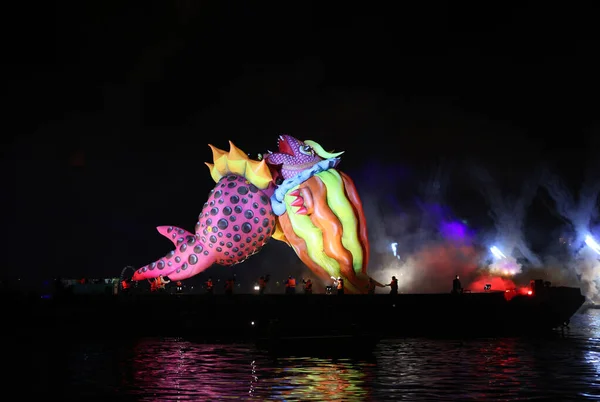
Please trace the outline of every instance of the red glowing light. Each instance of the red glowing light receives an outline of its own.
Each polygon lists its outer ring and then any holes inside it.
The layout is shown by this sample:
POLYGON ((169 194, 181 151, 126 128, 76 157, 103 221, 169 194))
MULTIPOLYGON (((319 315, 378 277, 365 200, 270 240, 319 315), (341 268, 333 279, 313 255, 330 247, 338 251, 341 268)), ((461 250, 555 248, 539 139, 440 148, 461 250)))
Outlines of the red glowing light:
POLYGON ((483 291, 486 284, 491 284, 491 291, 509 291, 516 288, 514 282, 509 279, 504 278, 497 276, 482 276, 478 278, 467 287, 473 292, 479 292, 483 291))
POLYGON ((509 301, 514 297, 518 295, 528 295, 530 296, 534 293, 527 287, 515 287, 517 288, 507 289, 505 291, 505 298, 508 302, 509 301))

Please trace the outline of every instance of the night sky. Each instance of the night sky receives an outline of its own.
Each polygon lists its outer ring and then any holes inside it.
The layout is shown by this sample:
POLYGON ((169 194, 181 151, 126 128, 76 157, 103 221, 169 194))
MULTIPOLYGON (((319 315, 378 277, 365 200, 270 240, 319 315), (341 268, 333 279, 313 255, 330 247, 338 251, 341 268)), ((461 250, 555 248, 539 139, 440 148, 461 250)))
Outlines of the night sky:
MULTIPOLYGON (((227 149, 229 139, 251 155, 274 148, 280 132, 318 141, 328 149, 346 150, 340 168, 353 175, 371 161, 381 161, 410 171, 407 189, 428 177, 431 167, 443 161, 455 167, 448 201, 459 216, 475 221, 486 215, 485 201, 462 174, 470 165, 487 167, 507 192, 521 185, 521 178, 543 163, 562 174, 576 191, 586 169, 597 163, 598 113, 597 11, 587 6, 506 6, 482 8, 427 2, 391 8, 367 9, 365 3, 329 9, 303 1, 293 7, 227 2, 180 1, 150 2, 139 8, 117 2, 63 2, 35 8, 28 3, 12 4, 2 12, 5 111, 2 152, 4 227, 4 274, 37 277, 60 275, 75 277, 117 275, 124 265, 142 266, 169 251, 172 245, 153 229, 158 225, 176 225, 191 230, 213 184, 204 163, 212 158, 208 143, 227 149)), ((551 216, 537 200, 532 213, 542 226, 551 216)), ((254 260, 278 255, 265 250, 254 260)))

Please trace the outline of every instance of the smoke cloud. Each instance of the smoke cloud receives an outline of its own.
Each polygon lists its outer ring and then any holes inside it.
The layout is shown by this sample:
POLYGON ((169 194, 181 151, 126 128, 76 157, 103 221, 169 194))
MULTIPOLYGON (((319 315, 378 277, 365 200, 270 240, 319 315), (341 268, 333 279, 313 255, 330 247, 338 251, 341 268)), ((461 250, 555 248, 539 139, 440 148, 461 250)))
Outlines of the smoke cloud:
POLYGON ((399 178, 392 186, 389 182, 380 183, 372 177, 389 177, 389 172, 401 170, 397 167, 371 165, 363 174, 357 175, 355 181, 360 192, 367 218, 371 248, 371 259, 369 265, 369 275, 383 283, 389 283, 393 275, 399 280, 400 291, 406 292, 443 293, 450 292, 455 275, 460 275, 462 280, 468 283, 476 278, 481 252, 474 246, 471 230, 453 217, 452 211, 445 205, 445 192, 449 183, 451 171, 442 163, 433 168, 428 180, 422 182, 407 173, 394 175, 399 178), (413 185, 417 190, 416 197, 405 190, 413 185), (418 182, 414 186, 413 178, 418 182))
POLYGON ((600 191, 600 181, 597 172, 588 171, 577 198, 571 193, 563 181, 556 174, 546 171, 543 178, 543 185, 554 202, 556 211, 565 221, 566 235, 561 238, 561 243, 567 250, 567 261, 559 265, 564 272, 565 267, 569 272, 562 274, 572 281, 574 274, 580 282, 584 295, 594 302, 600 302, 600 284, 598 280, 600 276, 600 264, 597 253, 585 244, 585 237, 593 235, 593 226, 598 217, 598 211, 597 202, 600 191))
POLYGON ((488 171, 480 167, 472 170, 472 174, 482 194, 488 202, 490 216, 493 220, 496 231, 492 237, 492 242, 490 246, 495 245, 502 250, 506 257, 495 261, 489 266, 492 271, 500 270, 500 272, 507 270, 513 271, 520 274, 523 264, 517 262, 520 258, 524 259, 529 266, 538 267, 542 265, 540 258, 530 249, 524 235, 524 223, 527 211, 535 196, 539 187, 541 176, 539 172, 534 173, 524 180, 518 197, 503 194, 495 180, 491 176, 488 171))

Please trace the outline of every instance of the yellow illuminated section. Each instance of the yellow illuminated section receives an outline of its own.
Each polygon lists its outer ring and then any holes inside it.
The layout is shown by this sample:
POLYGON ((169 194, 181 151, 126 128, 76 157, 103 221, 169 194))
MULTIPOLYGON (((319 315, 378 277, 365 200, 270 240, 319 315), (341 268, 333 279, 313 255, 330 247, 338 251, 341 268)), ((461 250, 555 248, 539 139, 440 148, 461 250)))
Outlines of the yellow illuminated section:
POLYGON ((230 173, 242 176, 248 180, 248 182, 263 190, 267 188, 272 181, 272 176, 265 160, 259 161, 250 160, 246 154, 229 141, 230 147, 229 153, 209 144, 213 154, 213 163, 205 163, 209 168, 211 176, 216 183, 224 176, 230 173))
POLYGON ((312 358, 309 363, 316 364, 308 369, 300 365, 285 368, 282 374, 287 378, 283 381, 284 385, 277 390, 274 396, 288 400, 329 400, 333 401, 364 400, 368 397, 368 388, 365 383, 366 377, 364 371, 354 367, 349 363, 333 363, 329 360, 312 358))
MULTIPOLYGON (((235 174, 243 177, 250 183, 262 190, 266 189, 273 180, 271 173, 264 159, 260 161, 251 160, 244 151, 238 148, 229 140, 230 149, 228 153, 210 144, 209 145, 212 151, 213 157, 213 163, 206 163, 210 171, 212 179, 216 182, 228 174, 235 174)), ((276 240, 281 241, 289 245, 289 242, 285 236, 278 220, 272 236, 276 240)))

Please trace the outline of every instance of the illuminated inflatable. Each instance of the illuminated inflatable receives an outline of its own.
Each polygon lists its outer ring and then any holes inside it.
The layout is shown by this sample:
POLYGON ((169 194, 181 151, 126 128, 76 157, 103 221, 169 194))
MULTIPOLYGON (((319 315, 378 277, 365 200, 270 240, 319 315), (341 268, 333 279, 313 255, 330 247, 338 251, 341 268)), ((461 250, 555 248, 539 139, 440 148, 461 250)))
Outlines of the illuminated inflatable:
POLYGON ((334 277, 343 277, 348 293, 365 293, 368 282, 366 271, 369 255, 369 247, 366 222, 361 202, 353 182, 348 176, 336 170, 342 153, 328 153, 317 143, 313 141, 302 142, 288 135, 280 136, 278 153, 270 153, 264 157, 274 173, 275 179, 278 185, 271 199, 272 206, 287 240, 301 260, 316 274, 324 280, 334 277))
POLYGON ((210 193, 197 222, 194 234, 173 226, 159 226, 158 231, 172 241, 177 248, 160 259, 136 270, 132 279, 137 281, 166 275, 172 280, 182 280, 197 275, 215 263, 227 266, 239 263, 258 252, 271 237, 289 244, 305 264, 324 281, 339 277, 344 278, 347 293, 366 293, 369 279, 366 273, 369 251, 366 222, 361 202, 353 182, 347 175, 336 170, 342 153, 328 153, 315 141, 300 141, 288 135, 279 136, 277 153, 269 153, 254 160, 249 159, 246 154, 230 142, 230 152, 225 152, 209 144, 213 153, 213 163, 207 165, 217 185, 210 193))

